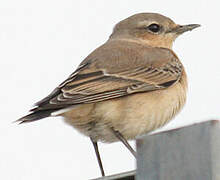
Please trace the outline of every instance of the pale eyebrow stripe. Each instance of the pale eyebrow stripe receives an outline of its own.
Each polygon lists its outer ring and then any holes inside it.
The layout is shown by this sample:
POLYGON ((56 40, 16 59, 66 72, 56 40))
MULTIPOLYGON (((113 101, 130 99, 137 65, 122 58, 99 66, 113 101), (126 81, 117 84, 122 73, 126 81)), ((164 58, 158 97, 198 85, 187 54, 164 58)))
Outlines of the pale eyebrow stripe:
POLYGON ((158 24, 158 23, 154 21, 150 21, 144 20, 145 21, 138 22, 137 26, 140 27, 147 26, 154 23, 157 24, 158 24))

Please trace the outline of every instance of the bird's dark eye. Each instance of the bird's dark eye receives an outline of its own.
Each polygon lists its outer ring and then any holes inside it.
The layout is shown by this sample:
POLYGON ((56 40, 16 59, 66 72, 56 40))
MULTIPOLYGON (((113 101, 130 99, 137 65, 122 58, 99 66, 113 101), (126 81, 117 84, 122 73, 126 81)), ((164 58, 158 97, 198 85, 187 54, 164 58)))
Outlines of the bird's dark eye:
POLYGON ((156 25, 155 23, 150 25, 146 28, 149 30, 154 33, 156 33, 160 31, 161 27, 157 24, 156 25))

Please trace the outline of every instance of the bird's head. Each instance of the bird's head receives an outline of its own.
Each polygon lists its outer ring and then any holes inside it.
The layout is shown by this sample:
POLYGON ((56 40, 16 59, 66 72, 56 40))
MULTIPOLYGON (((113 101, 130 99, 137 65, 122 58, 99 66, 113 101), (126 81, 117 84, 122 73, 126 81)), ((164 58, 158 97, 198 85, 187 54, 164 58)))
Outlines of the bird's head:
POLYGON ((141 14, 136 14, 125 19, 119 22, 115 27, 111 36, 110 35, 110 39, 127 39, 133 41, 138 41, 154 47, 160 47, 171 48, 174 41, 178 36, 185 32, 190 31, 200 26, 199 24, 179 25, 175 23, 169 18, 159 14, 155 13, 139 13, 141 14))

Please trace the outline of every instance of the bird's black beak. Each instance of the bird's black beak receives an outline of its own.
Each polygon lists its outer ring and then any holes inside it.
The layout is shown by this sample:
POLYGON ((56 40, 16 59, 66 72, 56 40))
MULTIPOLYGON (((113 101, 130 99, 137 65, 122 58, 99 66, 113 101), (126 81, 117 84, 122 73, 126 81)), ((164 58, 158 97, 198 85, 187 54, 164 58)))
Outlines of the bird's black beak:
POLYGON ((185 32, 190 31, 201 26, 202 25, 196 24, 191 24, 187 25, 178 25, 174 28, 166 32, 169 33, 175 33, 175 34, 179 35, 185 32))

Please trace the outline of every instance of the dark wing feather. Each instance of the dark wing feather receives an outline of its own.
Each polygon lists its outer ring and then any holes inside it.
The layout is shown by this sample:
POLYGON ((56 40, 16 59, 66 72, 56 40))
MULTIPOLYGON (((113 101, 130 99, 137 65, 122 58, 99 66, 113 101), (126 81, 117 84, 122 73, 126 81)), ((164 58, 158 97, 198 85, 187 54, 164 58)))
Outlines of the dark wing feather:
POLYGON ((160 65, 156 64, 148 65, 139 65, 125 69, 121 68, 117 73, 108 69, 108 66, 103 68, 102 66, 101 68, 94 62, 88 61, 80 66, 71 76, 58 87, 48 96, 36 104, 37 107, 31 110, 31 114, 28 115, 18 120, 20 122, 29 122, 37 120, 46 117, 50 116, 52 112, 69 107, 80 104, 90 103, 94 103, 107 100, 124 96, 134 93, 153 91, 158 89, 162 89, 171 86, 178 81, 181 77, 183 69, 182 64, 178 60, 174 54, 170 58, 160 65))

